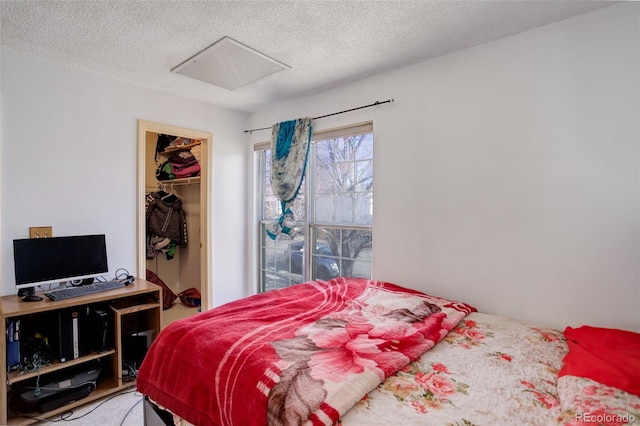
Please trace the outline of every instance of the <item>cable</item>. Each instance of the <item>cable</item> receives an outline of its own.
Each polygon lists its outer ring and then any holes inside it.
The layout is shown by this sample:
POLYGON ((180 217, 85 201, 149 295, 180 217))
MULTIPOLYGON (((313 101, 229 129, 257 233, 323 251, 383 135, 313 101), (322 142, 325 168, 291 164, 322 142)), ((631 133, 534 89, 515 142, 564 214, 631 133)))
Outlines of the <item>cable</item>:
POLYGON ((128 271, 124 268, 118 268, 115 273, 115 278, 116 280, 125 279, 130 275, 128 271), (121 273, 119 273, 119 271, 124 271, 121 273))
POLYGON ((141 398, 129 409, 123 418, 120 424, 120 426, 121 426, 125 423, 124 422, 129 415, 137 405, 141 403, 144 399, 141 393, 141 398))
MULTIPOLYGON (((76 417, 71 417, 73 414, 73 410, 69 410, 65 412, 60 414, 60 419, 54 420, 49 420, 54 423, 61 421, 72 421, 77 420, 83 418, 92 413, 104 404, 109 401, 119 396, 137 392, 136 389, 125 392, 123 392, 113 395, 102 401, 98 404, 92 409, 86 413, 76 417)), ((124 417, 128 416, 129 412, 124 417)), ((133 408, 128 411, 130 411, 134 408, 133 408)), ((133 406, 137 405, 137 403, 133 406)))
MULTIPOLYGON (((123 365, 127 367, 129 373, 127 381, 135 381, 137 377, 138 371, 138 369, 135 362, 131 363, 130 361, 124 360, 123 361, 123 365)), ((125 380, 125 378, 122 379, 125 380)))

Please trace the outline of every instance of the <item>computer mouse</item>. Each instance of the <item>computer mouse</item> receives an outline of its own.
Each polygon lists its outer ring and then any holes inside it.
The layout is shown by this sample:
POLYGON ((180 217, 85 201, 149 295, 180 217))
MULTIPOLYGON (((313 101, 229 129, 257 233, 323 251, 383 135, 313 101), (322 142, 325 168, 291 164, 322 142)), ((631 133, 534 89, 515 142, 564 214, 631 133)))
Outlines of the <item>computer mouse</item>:
POLYGON ((43 300, 43 298, 34 294, 30 294, 32 295, 26 295, 22 297, 22 301, 28 302, 32 302, 39 301, 43 300))

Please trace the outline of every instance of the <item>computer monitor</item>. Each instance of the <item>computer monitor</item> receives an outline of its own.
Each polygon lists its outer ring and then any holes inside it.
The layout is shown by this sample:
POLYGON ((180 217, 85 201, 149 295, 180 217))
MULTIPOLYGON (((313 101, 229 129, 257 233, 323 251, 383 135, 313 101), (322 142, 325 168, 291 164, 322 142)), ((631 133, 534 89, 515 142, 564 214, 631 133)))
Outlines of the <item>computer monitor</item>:
POLYGON ((108 272, 108 268, 105 235, 82 235, 77 236, 25 239, 13 240, 16 288, 20 290, 18 294, 34 294, 34 287, 47 284, 98 277, 108 272))

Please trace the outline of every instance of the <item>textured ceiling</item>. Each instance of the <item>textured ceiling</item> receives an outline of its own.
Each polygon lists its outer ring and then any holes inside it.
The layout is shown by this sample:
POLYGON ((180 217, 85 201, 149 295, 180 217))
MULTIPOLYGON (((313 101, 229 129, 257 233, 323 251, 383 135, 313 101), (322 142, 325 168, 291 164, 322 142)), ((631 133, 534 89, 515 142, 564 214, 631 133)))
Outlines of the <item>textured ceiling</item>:
POLYGON ((182 0, 166 1, 100 1, 0 0, 2 46, 108 76, 241 111, 252 112, 269 105, 337 86, 354 80, 511 35, 607 6, 613 2, 579 1, 392 1, 345 0, 251 1, 182 0), (232 91, 217 87, 169 71, 174 67, 224 36, 228 36, 292 67, 232 91))

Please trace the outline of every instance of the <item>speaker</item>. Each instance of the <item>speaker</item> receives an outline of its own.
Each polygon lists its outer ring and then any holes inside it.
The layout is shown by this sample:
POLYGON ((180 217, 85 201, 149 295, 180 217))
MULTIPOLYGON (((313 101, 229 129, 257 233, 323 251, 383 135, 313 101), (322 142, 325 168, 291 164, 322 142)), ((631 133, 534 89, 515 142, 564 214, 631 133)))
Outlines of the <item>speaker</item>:
POLYGON ((113 331, 111 317, 109 310, 101 307, 92 307, 90 312, 91 318, 91 332, 93 343, 92 345, 96 352, 100 353, 108 351, 113 345, 113 331))

